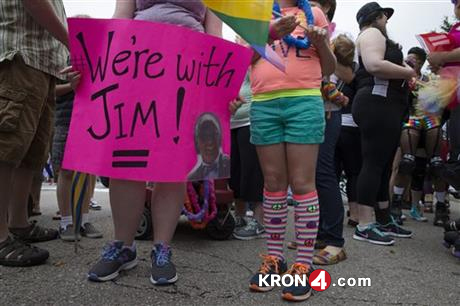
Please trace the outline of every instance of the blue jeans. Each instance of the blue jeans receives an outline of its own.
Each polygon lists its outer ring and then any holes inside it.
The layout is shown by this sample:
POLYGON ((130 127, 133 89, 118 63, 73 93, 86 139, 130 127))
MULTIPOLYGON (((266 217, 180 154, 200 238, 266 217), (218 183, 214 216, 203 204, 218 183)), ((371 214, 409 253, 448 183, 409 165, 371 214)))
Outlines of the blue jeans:
POLYGON ((343 247, 344 244, 343 231, 344 211, 343 204, 335 167, 335 148, 339 138, 341 129, 341 111, 335 111, 326 115, 325 141, 320 146, 316 174, 316 185, 318 193, 320 206, 320 224, 317 239, 323 241, 328 245, 339 247, 343 247))

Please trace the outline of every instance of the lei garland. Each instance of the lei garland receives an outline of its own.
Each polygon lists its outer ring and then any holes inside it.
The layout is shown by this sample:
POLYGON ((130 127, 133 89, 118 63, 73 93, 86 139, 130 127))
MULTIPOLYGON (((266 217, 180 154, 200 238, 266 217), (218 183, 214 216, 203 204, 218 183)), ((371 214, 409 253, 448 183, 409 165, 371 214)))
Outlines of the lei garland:
POLYGON ((187 199, 184 205, 183 211, 189 220, 191 224, 194 229, 201 229, 205 228, 209 221, 213 220, 217 214, 216 195, 215 197, 214 182, 211 180, 206 180, 203 184, 204 191, 203 200, 203 204, 201 207, 199 200, 199 196, 196 191, 194 187, 192 182, 187 182, 187 199))
MULTIPOLYGON (((283 41, 289 46, 294 46, 300 49, 308 49, 311 45, 311 43, 307 37, 300 37, 296 38, 292 35, 288 35, 283 38, 283 41)), ((302 9, 306 17, 307 25, 314 26, 314 17, 312 11, 311 6, 308 0, 297 0, 298 7, 302 9)), ((278 3, 275 0, 273 10, 277 15, 281 15, 281 9, 278 3)))

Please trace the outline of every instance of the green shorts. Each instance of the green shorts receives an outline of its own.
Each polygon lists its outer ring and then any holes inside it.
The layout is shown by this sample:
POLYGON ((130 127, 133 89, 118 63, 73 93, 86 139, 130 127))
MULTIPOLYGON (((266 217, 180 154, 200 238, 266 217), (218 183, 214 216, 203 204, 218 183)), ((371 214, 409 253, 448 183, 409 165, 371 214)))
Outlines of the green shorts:
POLYGON ((320 96, 300 96, 296 97, 279 98, 271 100, 252 103, 250 112, 251 130, 251 143, 258 145, 266 145, 282 143, 311 144, 321 144, 324 140, 325 119, 324 106, 324 102, 320 96))

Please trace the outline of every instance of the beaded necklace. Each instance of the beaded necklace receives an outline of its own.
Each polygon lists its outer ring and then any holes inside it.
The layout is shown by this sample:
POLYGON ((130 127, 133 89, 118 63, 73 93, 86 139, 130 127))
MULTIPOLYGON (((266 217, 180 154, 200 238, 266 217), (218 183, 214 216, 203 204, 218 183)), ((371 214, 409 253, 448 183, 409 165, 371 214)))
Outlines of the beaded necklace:
MULTIPOLYGON (((282 40, 289 46, 294 46, 299 49, 308 49, 311 45, 311 43, 307 37, 300 37, 296 38, 291 35, 286 35, 282 40)), ((297 3, 298 7, 302 9, 306 18, 307 23, 310 27, 314 25, 314 18, 310 4, 308 0, 298 0, 297 3)), ((273 7, 274 15, 277 16, 281 15, 281 9, 279 3, 275 2, 273 7)), ((280 45, 284 54, 284 52, 281 42, 280 44, 280 45)))
POLYGON ((205 228, 209 221, 215 218, 217 211, 215 192, 214 188, 214 184, 212 180, 206 180, 203 184, 204 189, 203 200, 203 205, 201 206, 199 202, 199 197, 193 185, 193 183, 189 182, 187 184, 187 199, 185 203, 183 211, 189 220, 191 224, 194 229, 201 229, 205 228))

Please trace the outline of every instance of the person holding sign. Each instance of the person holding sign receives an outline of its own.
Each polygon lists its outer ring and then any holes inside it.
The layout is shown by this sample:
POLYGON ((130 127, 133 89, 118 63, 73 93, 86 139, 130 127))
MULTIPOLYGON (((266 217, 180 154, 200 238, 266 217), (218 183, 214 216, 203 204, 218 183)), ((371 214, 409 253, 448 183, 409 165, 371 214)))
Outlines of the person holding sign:
MULTIPOLYGON (((110 179, 110 197, 115 233, 115 240, 106 246, 99 261, 91 268, 88 274, 89 280, 98 281, 107 281, 115 278, 121 270, 125 270, 135 267, 137 263, 136 248, 133 241, 135 233, 140 222, 144 207, 145 195, 145 183, 118 179, 110 179)), ((156 183, 153 192, 151 209, 154 228, 154 247, 151 254, 152 266, 150 281, 154 284, 170 284, 177 281, 176 269, 171 260, 171 251, 169 245, 174 233, 185 199, 185 183, 156 183)), ((200 32, 205 32, 212 35, 221 36, 222 26, 220 21, 198 0, 191 1, 171 0, 166 1, 154 0, 117 0, 114 18, 140 20, 181 25, 200 32)))
MULTIPOLYGON (((259 277, 274 274, 281 275, 285 273, 307 276, 311 273, 313 251, 319 223, 319 208, 315 182, 315 175, 319 146, 324 140, 325 121, 324 106, 320 90, 322 75, 330 75, 335 72, 336 60, 329 45, 328 32, 328 22, 323 12, 317 7, 311 8, 307 0, 279 0, 275 5, 275 11, 278 19, 272 21, 270 29, 270 45, 285 61, 286 73, 281 72, 264 60, 256 60, 252 66, 251 77, 253 100, 251 107, 251 142, 256 146, 264 178, 264 223, 267 236, 268 255, 263 255, 263 261, 258 272, 251 278, 249 288, 254 291, 265 292, 274 289, 259 283, 259 277), (295 227, 297 246, 297 256, 294 263, 288 271, 283 249, 287 222, 287 191, 289 185, 292 189, 295 206, 295 227)), ((311 294, 311 286, 292 286, 283 288, 282 298, 292 301, 300 301, 308 299, 311 294)))
POLYGON ((58 232, 28 223, 27 210, 28 198, 34 174, 42 170, 48 158, 49 145, 52 133, 52 125, 54 113, 54 101, 55 79, 61 77, 60 70, 66 66, 67 50, 69 43, 64 5, 61 0, 52 1, 20 0, 0 1, 0 265, 11 266, 30 266, 44 263, 50 255, 47 250, 32 246, 26 243, 45 241, 57 238, 58 232))

